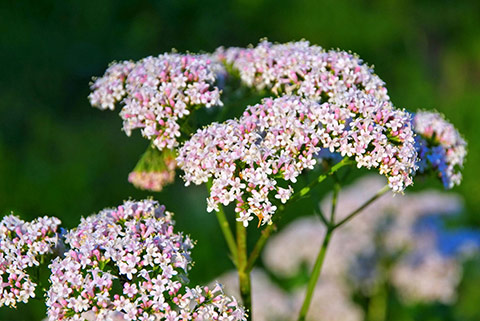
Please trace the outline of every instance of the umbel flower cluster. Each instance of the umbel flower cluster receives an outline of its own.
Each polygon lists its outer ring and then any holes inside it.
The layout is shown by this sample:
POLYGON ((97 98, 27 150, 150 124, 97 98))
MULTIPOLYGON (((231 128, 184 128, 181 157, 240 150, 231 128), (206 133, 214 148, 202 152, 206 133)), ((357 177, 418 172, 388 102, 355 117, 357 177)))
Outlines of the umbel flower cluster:
POLYGON ((446 188, 451 188, 455 185, 459 185, 462 177, 460 170, 463 167, 464 159, 466 155, 466 143, 454 126, 445 120, 443 116, 437 113, 425 111, 421 111, 416 113, 413 120, 415 132, 417 133, 416 140, 419 155, 418 172, 423 173, 432 170, 436 172, 439 177, 446 188))
POLYGON ((238 72, 242 81, 248 86, 254 87, 259 90, 266 89, 279 96, 286 94, 294 94, 318 101, 324 102, 331 98, 335 99, 348 92, 359 90, 366 94, 371 95, 380 101, 389 100, 385 84, 378 76, 373 73, 373 69, 367 65, 357 56, 348 52, 335 50, 325 51, 322 47, 311 45, 308 41, 292 42, 284 44, 273 44, 267 41, 263 41, 253 48, 219 48, 216 53, 217 58, 224 62, 238 72))
POLYGON ((14 215, 4 216, 0 223, 0 307, 4 306, 16 307, 17 302, 22 302, 26 303, 29 299, 34 297, 37 284, 28 273, 28 269, 38 266, 43 259, 57 246, 58 240, 57 231, 60 221, 56 218, 42 217, 38 218, 31 222, 26 222, 14 215))
POLYGON ((185 320, 245 320, 245 313, 234 299, 223 295, 220 286, 211 290, 207 287, 187 287, 187 272, 191 266, 190 251, 193 245, 189 238, 173 231, 173 223, 170 213, 153 201, 146 200, 138 202, 128 201, 118 208, 106 210, 82 220, 79 226, 65 235, 65 242, 70 248, 63 258, 56 258, 50 266, 52 273, 50 278, 51 286, 47 293, 48 320, 52 321, 57 320, 185 320))
MULTIPOLYGON (((369 297, 376 295, 383 282, 389 283, 400 295, 403 302, 408 304, 440 302, 447 305, 455 302, 462 273, 462 262, 471 255, 478 255, 480 248, 480 231, 445 228, 442 224, 442 217, 461 212, 463 204, 459 196, 431 190, 413 194, 406 193, 403 197, 388 195, 378 201, 353 222, 338 230, 332 240, 326 255, 325 268, 316 287, 311 309, 307 317, 309 321, 322 320, 331 321, 338 320, 361 321, 365 318, 363 309, 353 300, 354 294, 369 297)), ((326 228, 317 217, 303 217, 292 222, 271 239, 264 250, 263 261, 268 273, 260 269, 254 270, 252 274, 252 282, 255 304, 252 312, 253 318, 258 321, 295 320, 304 296, 303 284, 285 291, 268 277, 273 274, 281 282, 291 279, 299 280, 305 266, 312 268, 326 228)), ((379 177, 364 177, 340 193, 336 215, 344 217, 384 184, 379 177)), ((217 278, 225 287, 226 293, 235 295, 239 286, 233 272, 217 278)), ((325 212, 329 209, 330 201, 327 197, 321 204, 325 212)))
POLYGON ((290 197, 293 190, 289 183, 295 183, 299 174, 305 169, 313 169, 319 152, 323 149, 338 153, 342 156, 353 157, 358 167, 377 168, 380 173, 388 177, 390 187, 397 193, 412 183, 411 175, 415 169, 416 153, 409 115, 404 112, 395 111, 388 103, 377 105, 368 95, 351 96, 352 103, 327 102, 322 104, 296 96, 283 96, 275 99, 266 98, 261 103, 247 108, 240 119, 227 121, 221 124, 214 123, 199 131, 179 149, 178 164, 185 173, 184 179, 188 183, 200 184, 213 177, 213 182, 208 203, 209 211, 216 210, 219 203, 226 205, 236 200, 236 210, 246 226, 255 214, 262 223, 269 223, 277 207, 271 203, 271 195, 285 203, 290 197))
MULTIPOLYGON (((357 224, 342 229, 332 241, 334 255, 325 266, 326 279, 317 284, 331 233, 388 190, 401 194, 411 184, 416 173, 434 172, 448 189, 459 183, 467 145, 454 127, 438 114, 430 112, 409 113, 392 105, 383 81, 355 54, 337 50, 326 51, 305 41, 277 45, 263 40, 258 46, 246 48, 220 48, 213 53, 200 55, 171 53, 112 64, 102 77, 94 79, 89 97, 91 104, 103 110, 120 105, 124 132, 128 135, 137 128, 151 143, 127 179, 139 189, 158 191, 174 180, 176 166, 182 168, 185 185, 208 183, 207 210, 220 212, 222 205, 235 204, 236 219, 246 227, 257 216, 259 224, 272 224, 275 212, 291 199, 297 199, 309 193, 314 185, 345 165, 374 170, 386 178, 389 184, 363 205, 358 200, 370 195, 380 182, 368 180, 339 195, 347 201, 336 203, 341 183, 337 176, 330 223, 321 215, 325 226, 308 218, 276 236, 266 249, 264 263, 279 279, 292 277, 304 263, 311 266, 320 243, 322 247, 306 290, 288 294, 277 291, 264 272, 255 271, 253 289, 264 297, 254 297, 257 305, 270 313, 268 318, 287 320, 302 306, 298 319, 305 320, 312 298, 315 303, 309 313, 325 320, 357 321, 363 318, 363 311, 351 299, 352 292, 373 296, 379 287, 391 282, 405 300, 453 302, 461 273, 459 258, 466 253, 464 244, 446 254, 439 249, 441 225, 436 221, 428 226, 427 213, 448 211, 451 200, 443 195, 431 194, 384 199, 357 224), (238 118, 212 123, 198 130, 202 117, 187 117, 197 109, 223 105, 221 98, 223 84, 235 99, 256 89, 263 96, 272 96, 247 107, 238 118), (320 162, 329 168, 295 195, 294 184, 304 171, 313 169, 320 162), (389 264, 387 277, 381 274, 386 260, 389 264)), ((59 219, 44 217, 27 223, 12 215, 0 221, 0 305, 13 307, 34 297, 36 287, 43 288, 37 273, 43 261, 49 260, 50 286, 45 296, 49 321, 176 321, 194 320, 247 321, 246 312, 233 297, 226 296, 218 283, 211 287, 189 286, 188 273, 193 264, 190 255, 193 243, 188 236, 175 232, 172 214, 153 200, 131 201, 83 219, 76 229, 59 233, 59 219)), ((250 272, 274 226, 265 229, 249 256, 246 230, 238 223, 236 242, 224 213, 217 215, 238 273, 242 299, 247 309, 251 310, 250 272)), ((478 251, 478 243, 468 245, 470 251, 478 251)), ((224 119, 225 113, 220 113, 217 119, 224 119)))
MULTIPOLYGON (((128 134, 135 128, 141 128, 142 134, 159 149, 180 147, 178 162, 184 171, 186 184, 206 182, 212 176, 215 191, 210 195, 208 209, 215 209, 219 203, 228 204, 235 200, 242 220, 247 223, 255 215, 264 223, 269 222, 276 206, 268 197, 269 192, 285 203, 293 192, 287 183, 293 181, 306 168, 311 168, 320 157, 341 156, 354 159, 358 167, 374 168, 387 177, 390 187, 396 192, 401 192, 412 183, 412 178, 418 166, 423 174, 429 167, 439 172, 445 186, 449 188, 458 183, 461 177, 458 168, 462 165, 465 152, 463 140, 458 136, 452 146, 450 140, 439 141, 436 135, 432 137, 420 126, 413 126, 411 114, 392 105, 384 82, 355 54, 337 50, 325 50, 306 41, 278 44, 262 41, 256 47, 242 48, 220 48, 212 54, 197 55, 172 53, 143 59, 135 63, 130 61, 113 64, 107 70, 104 76, 95 80, 89 97, 92 104, 102 109, 113 109, 117 101, 124 105, 120 114, 124 121, 124 130, 128 134), (182 127, 179 120, 200 106, 223 105, 220 99, 221 89, 215 85, 238 75, 244 85, 284 98, 268 107, 263 101, 260 105, 248 107, 244 114, 257 113, 220 124, 214 123, 198 132, 182 146, 182 142, 188 133, 179 140, 182 127), (318 109, 314 120, 300 109, 290 113, 281 108, 277 116, 269 108, 278 104, 302 106, 307 105, 309 109, 318 109), (294 118, 303 125, 299 133, 278 134, 276 120, 285 128, 291 125, 294 118), (279 158, 277 169, 269 163, 273 159, 279 158), (246 142, 250 147, 235 148, 246 142), (301 136, 313 141, 301 142, 301 136), (268 146, 267 142, 276 143, 275 148, 268 146), (422 139, 413 140, 417 132, 422 139), (282 102, 297 99, 298 103, 282 102), (263 120, 264 115, 268 115, 271 119, 263 120), (288 113, 289 119, 281 120, 288 113), (284 179, 286 183, 282 184, 278 179, 284 179)), ((174 178, 173 170, 143 170, 136 168, 128 178, 138 188, 158 191, 174 178)), ((447 122, 444 127, 454 128, 447 122)))
POLYGON ((220 100, 220 89, 213 85, 218 74, 222 69, 220 64, 212 62, 208 55, 195 55, 171 53, 167 53, 156 57, 147 57, 137 62, 127 61, 112 64, 107 70, 103 76, 95 80, 91 86, 92 92, 89 97, 91 104, 101 109, 114 109, 116 103, 121 102, 123 107, 120 113, 123 120, 123 129, 129 136, 133 129, 140 128, 143 136, 151 140, 156 147, 161 150, 165 148, 171 149, 178 145, 177 139, 181 134, 181 127, 178 121, 187 115, 194 109, 202 106, 209 107, 223 104, 220 100))

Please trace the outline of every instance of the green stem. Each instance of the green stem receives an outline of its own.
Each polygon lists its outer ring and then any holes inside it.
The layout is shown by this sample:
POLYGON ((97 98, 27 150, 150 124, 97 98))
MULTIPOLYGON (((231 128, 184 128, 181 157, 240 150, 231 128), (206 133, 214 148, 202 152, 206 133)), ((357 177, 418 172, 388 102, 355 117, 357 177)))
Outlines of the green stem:
MULTIPOLYGON (((225 214, 223 206, 220 203, 218 207, 219 211, 215 212, 219 225, 221 229, 226 242, 229 249, 231 258, 236 267, 237 265, 237 247, 234 236, 231 229, 225 214)), ((209 192, 212 184, 210 180, 206 184, 209 192)))
POLYGON ((246 229, 243 225, 243 222, 238 221, 236 222, 237 240, 237 268, 239 277, 239 281, 240 293, 242 300, 243 304, 248 312, 247 319, 249 321, 251 320, 252 309, 251 292, 251 288, 250 271, 247 270, 247 236, 246 229))
POLYGON ((321 205, 320 204, 316 204, 314 210, 314 214, 319 216, 323 224, 327 227, 331 225, 330 221, 327 220, 321 209, 321 205))
POLYGON ((310 306, 311 302, 314 292, 324 261, 326 253, 334 228, 328 228, 323 240, 323 242, 318 255, 311 275, 309 280, 305 297, 298 319, 298 321, 305 321, 307 313, 310 306))
POLYGON ((377 199, 389 191, 389 187, 390 186, 386 185, 381 189, 373 196, 358 208, 336 224, 334 226, 335 229, 341 226, 350 220, 364 209, 367 207, 377 199))
POLYGON ((335 219, 335 214, 338 197, 341 187, 340 183, 335 173, 332 175, 335 181, 334 186, 333 192, 331 209, 330 218, 330 225, 334 225, 335 219))
POLYGON ((307 287, 306 295, 299 315, 298 321, 304 321, 306 317, 314 292, 316 284, 320 275, 328 245, 332 235, 335 230, 346 223, 368 206, 389 190, 389 186, 387 185, 380 189, 377 193, 355 210, 337 224, 333 223, 334 215, 339 188, 336 192, 334 189, 334 195, 332 201, 331 223, 327 225, 327 231, 318 255, 311 275, 307 287))
POLYGON ((261 231, 261 235, 259 239, 257 241, 248 259, 247 264, 246 270, 249 272, 251 271, 262 250, 265 245, 266 242, 270 236, 276 229, 276 225, 272 223, 272 224, 268 225, 265 229, 261 231))

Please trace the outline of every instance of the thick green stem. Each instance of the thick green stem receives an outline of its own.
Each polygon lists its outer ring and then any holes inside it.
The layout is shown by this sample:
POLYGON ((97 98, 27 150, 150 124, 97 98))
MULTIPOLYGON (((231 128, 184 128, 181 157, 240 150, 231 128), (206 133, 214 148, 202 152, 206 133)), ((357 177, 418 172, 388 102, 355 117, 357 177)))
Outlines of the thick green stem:
POLYGON ((350 220, 355 216, 358 214, 376 200, 387 192, 389 191, 389 187, 390 186, 386 185, 381 189, 373 196, 358 208, 343 219, 334 226, 334 228, 337 228, 341 226, 350 220))
POLYGON ((330 215, 330 219, 328 223, 322 213, 322 217, 327 229, 323 242, 318 255, 311 275, 307 287, 307 291, 305 297, 299 316, 298 320, 302 321, 306 318, 310 304, 314 294, 315 288, 319 278, 323 264, 330 239, 335 228, 335 214, 338 196, 341 188, 340 182, 333 171, 332 175, 335 181, 332 198, 331 210, 330 215))
POLYGON ((323 265, 326 253, 331 237, 334 228, 328 228, 323 240, 323 242, 318 255, 311 275, 309 280, 305 297, 298 319, 298 321, 304 321, 307 315, 318 279, 323 265))
MULTIPOLYGON (((218 207, 219 210, 216 214, 217 219, 230 252, 231 258, 233 262, 237 267, 237 245, 233 234, 225 214, 223 206, 220 203, 218 207)), ((208 192, 211 188, 211 181, 209 180, 207 183, 208 192)))
POLYGON ((252 309, 251 292, 251 288, 250 271, 247 270, 247 236, 246 229, 243 225, 243 222, 237 221, 236 225, 237 239, 237 268, 239 277, 239 281, 240 293, 242 300, 243 304, 248 312, 247 320, 251 320, 252 309))

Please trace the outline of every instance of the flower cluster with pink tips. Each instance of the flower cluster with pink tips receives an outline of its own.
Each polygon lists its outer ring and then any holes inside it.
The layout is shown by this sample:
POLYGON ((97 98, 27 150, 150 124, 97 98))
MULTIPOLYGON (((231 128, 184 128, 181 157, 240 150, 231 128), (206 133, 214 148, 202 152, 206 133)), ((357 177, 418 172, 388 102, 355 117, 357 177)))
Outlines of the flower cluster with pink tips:
POLYGON ((216 56, 239 72, 241 80, 248 86, 254 87, 260 90, 269 88, 275 95, 295 94, 319 101, 335 97, 352 89, 359 90, 380 100, 389 100, 384 82, 378 76, 373 73, 373 69, 367 65, 357 56, 348 52, 335 50, 325 51, 322 47, 311 45, 308 41, 292 42, 281 44, 273 44, 267 41, 262 41, 254 48, 221 48, 217 50, 216 56))
POLYGON ((173 182, 175 178, 175 170, 177 165, 175 158, 176 155, 174 151, 166 149, 159 151, 154 147, 149 147, 143 155, 132 172, 128 175, 128 181, 138 188, 144 190, 159 192, 163 189, 163 187, 173 182))
POLYGON ((115 209, 105 210, 96 215, 83 219, 78 227, 66 234, 65 239, 70 250, 66 251, 64 258, 56 258, 50 266, 52 273, 50 278, 51 286, 47 293, 47 311, 49 320, 173 320, 245 320, 245 312, 234 299, 224 295, 218 287, 212 290, 198 287, 192 288, 184 286, 188 281, 186 276, 191 264, 190 251, 193 246, 192 241, 187 237, 174 232, 170 213, 154 201, 146 200, 138 202, 128 201, 115 209))
POLYGON ((166 185, 173 182, 175 177, 175 170, 165 170, 158 172, 140 172, 134 171, 130 173, 128 177, 128 181, 138 188, 143 190, 147 190, 156 192, 160 192, 163 188, 166 185))
POLYGON ((187 183, 201 184, 213 178, 208 205, 208 211, 217 210, 219 204, 227 205, 235 200, 239 219, 246 227, 255 214, 263 224, 270 222, 277 208, 270 200, 271 193, 284 204, 294 192, 288 182, 295 183, 299 174, 306 169, 312 169, 317 162, 316 155, 323 149, 339 153, 344 157, 354 157, 358 167, 377 168, 381 174, 387 176, 390 186, 394 191, 399 192, 412 183, 411 175, 415 167, 416 155, 413 136, 408 113, 394 110, 388 103, 378 105, 373 97, 364 95, 352 96, 349 103, 317 103, 311 100, 286 95, 275 99, 267 98, 260 104, 248 107, 240 119, 227 121, 223 123, 214 123, 200 130, 179 149, 178 164, 185 172, 184 179, 187 183))
POLYGON ((429 171, 434 171, 441 180, 445 188, 449 189, 456 185, 460 184, 462 177, 461 171, 466 154, 466 143, 454 126, 446 120, 442 115, 435 112, 422 111, 416 113, 413 120, 415 133, 417 133, 416 142, 419 156, 418 171, 422 173, 429 171))
POLYGON ((29 299, 34 297, 36 284, 26 270, 39 265, 44 256, 52 252, 57 245, 58 239, 57 231, 60 221, 56 218, 43 217, 38 218, 31 222, 26 222, 13 215, 10 215, 3 218, 0 223, 0 306, 7 306, 16 307, 17 302, 22 302, 26 303, 29 299))
POLYGON ((222 69, 221 64, 213 62, 205 55, 198 55, 168 53, 155 57, 148 57, 136 62, 127 61, 113 64, 108 68, 103 77, 96 79, 91 86, 92 92, 89 96, 91 104, 101 109, 114 109, 116 103, 121 102, 123 107, 120 113, 123 120, 123 129, 129 136, 133 129, 140 128, 143 136, 151 140, 158 149, 172 148, 178 145, 177 139, 180 135, 180 125, 178 121, 189 114, 191 110, 199 106, 209 107, 222 104, 220 97, 220 89, 213 85, 218 74, 222 69))
MULTIPOLYGON (((178 151, 177 164, 183 170, 186 184, 200 184, 213 179, 207 210, 218 210, 219 204, 227 205, 235 201, 239 220, 246 225, 256 216, 261 224, 270 223, 279 202, 286 203, 293 193, 291 185, 304 169, 312 169, 319 159, 344 157, 355 161, 358 168, 377 169, 380 174, 386 176, 392 191, 403 192, 412 182, 412 177, 418 168, 421 173, 431 169, 438 171, 445 186, 450 187, 460 182, 466 144, 455 129, 444 122, 429 117, 435 128, 416 124, 411 114, 392 105, 384 82, 356 54, 338 50, 325 50, 306 41, 273 44, 262 40, 256 47, 242 48, 220 48, 212 55, 166 54, 155 57, 148 57, 137 62, 123 62, 111 65, 104 76, 95 80, 89 97, 92 104, 102 109, 113 109, 116 102, 124 104, 120 114, 124 121, 123 129, 129 135, 134 128, 141 128, 142 133, 159 151, 178 151), (242 117, 221 123, 213 123, 202 129, 181 145, 178 140, 182 127, 178 121, 199 106, 222 105, 219 88, 214 83, 223 79, 228 70, 237 73, 245 86, 269 92, 278 98, 266 99, 257 105, 247 107, 242 117), (415 130, 419 135, 415 140, 415 130)), ((139 166, 129 176, 129 181, 139 188, 159 191, 174 178, 173 170, 158 170, 139 166)), ((190 127, 182 131, 182 141, 191 134, 190 127)), ((425 117, 425 113, 418 113, 415 117, 425 117)))

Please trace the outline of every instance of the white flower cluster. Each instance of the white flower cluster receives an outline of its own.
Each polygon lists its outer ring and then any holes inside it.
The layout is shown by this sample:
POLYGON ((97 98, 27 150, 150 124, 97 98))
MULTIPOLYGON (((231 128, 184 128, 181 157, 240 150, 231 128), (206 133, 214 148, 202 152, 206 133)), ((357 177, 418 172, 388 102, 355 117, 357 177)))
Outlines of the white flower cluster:
POLYGON ((239 72, 241 80, 248 86, 254 87, 259 90, 268 89, 277 95, 294 94, 318 101, 324 102, 329 99, 338 97, 351 90, 359 90, 381 101, 389 100, 384 82, 374 73, 372 68, 367 65, 357 56, 348 52, 335 50, 325 51, 322 47, 311 45, 308 41, 292 42, 281 44, 273 44, 267 41, 263 41, 253 48, 219 48, 216 53, 217 58, 231 66, 239 72))
POLYGON ((422 173, 430 171, 434 171, 442 181, 445 188, 450 189, 455 185, 459 185, 463 176, 460 171, 463 167, 464 160, 466 156, 466 143, 454 126, 446 120, 442 115, 435 112, 422 111, 416 113, 413 120, 415 133, 417 133, 416 142, 419 156, 418 171, 422 173))
POLYGON ((167 148, 171 149, 178 145, 177 139, 180 135, 180 125, 178 121, 186 116, 195 108, 199 106, 209 107, 223 104, 220 100, 220 90, 212 84, 216 81, 216 75, 222 68, 220 64, 212 62, 207 55, 198 55, 167 53, 156 57, 148 57, 136 62, 127 61, 113 64, 108 68, 103 77, 96 79, 91 86, 92 92, 89 96, 91 104, 101 109, 114 109, 115 103, 121 102, 123 107, 120 113, 123 120, 123 129, 129 136, 133 129, 140 128, 143 136, 153 141, 154 145, 159 149, 167 148))
POLYGON ((31 222, 26 222, 13 215, 10 215, 3 218, 0 223, 0 307, 4 306, 16 307, 17 302, 26 302, 35 296, 35 288, 37 284, 32 280, 32 276, 28 274, 27 269, 40 265, 41 258, 52 252, 57 245, 58 240, 57 229, 60 223, 57 218, 45 217, 38 218, 31 222))
POLYGON ((411 174, 415 168, 416 154, 409 114, 395 110, 387 103, 378 106, 374 98, 359 94, 360 96, 353 95, 347 103, 335 102, 321 104, 295 96, 283 96, 275 99, 267 98, 260 104, 249 106, 239 120, 230 120, 220 124, 214 123, 199 131, 179 149, 178 166, 185 172, 184 179, 187 185, 191 183, 200 184, 214 178, 208 203, 208 210, 218 210, 218 204, 228 204, 236 200, 236 210, 239 214, 239 218, 246 226, 255 214, 262 223, 269 223, 277 207, 270 200, 271 193, 284 204, 294 192, 288 182, 295 183, 299 174, 306 169, 313 169, 318 153, 323 149, 339 153, 343 156, 354 158, 358 167, 377 168, 380 173, 388 177, 390 187, 397 193, 412 183, 411 174))
MULTIPOLYGON (((452 249, 446 251, 441 247, 442 243, 452 244, 444 239, 448 235, 454 235, 452 231, 445 233, 438 220, 432 220, 439 215, 455 213, 461 209, 462 204, 456 196, 434 191, 428 191, 420 193, 401 196, 385 195, 352 222, 336 230, 328 249, 321 279, 335 280, 343 288, 357 289, 368 295, 375 289, 377 284, 386 278, 395 286, 406 302, 427 302, 438 301, 451 304, 456 298, 456 287, 461 279, 463 253, 478 253, 479 245, 476 240, 465 238, 452 249), (383 262, 394 259, 390 275, 382 275, 385 271, 383 262)), ((317 218, 302 218, 291 224, 267 243, 263 258, 267 267, 279 277, 290 277, 299 273, 304 263, 312 268, 326 228, 317 218)), ((339 196, 337 208, 338 220, 346 216, 382 187, 381 179, 373 177, 363 179, 343 191, 339 196)), ((321 204, 326 213, 329 209, 330 200, 326 200, 321 204)), ((454 239, 460 240, 462 231, 458 231, 454 239)))
POLYGON ((48 317, 50 321, 65 320, 79 321, 128 320, 154 321, 159 320, 222 320, 226 321, 245 320, 245 313, 233 298, 225 296, 218 287, 211 290, 206 287, 189 288, 185 285, 187 281, 186 274, 191 265, 190 250, 193 245, 189 238, 174 232, 170 213, 164 211, 164 207, 151 200, 136 202, 128 201, 116 209, 105 210, 96 215, 83 219, 80 225, 66 235, 66 243, 72 248, 66 252, 64 258, 56 258, 50 266, 52 273, 50 278, 51 286, 47 293, 48 317))

